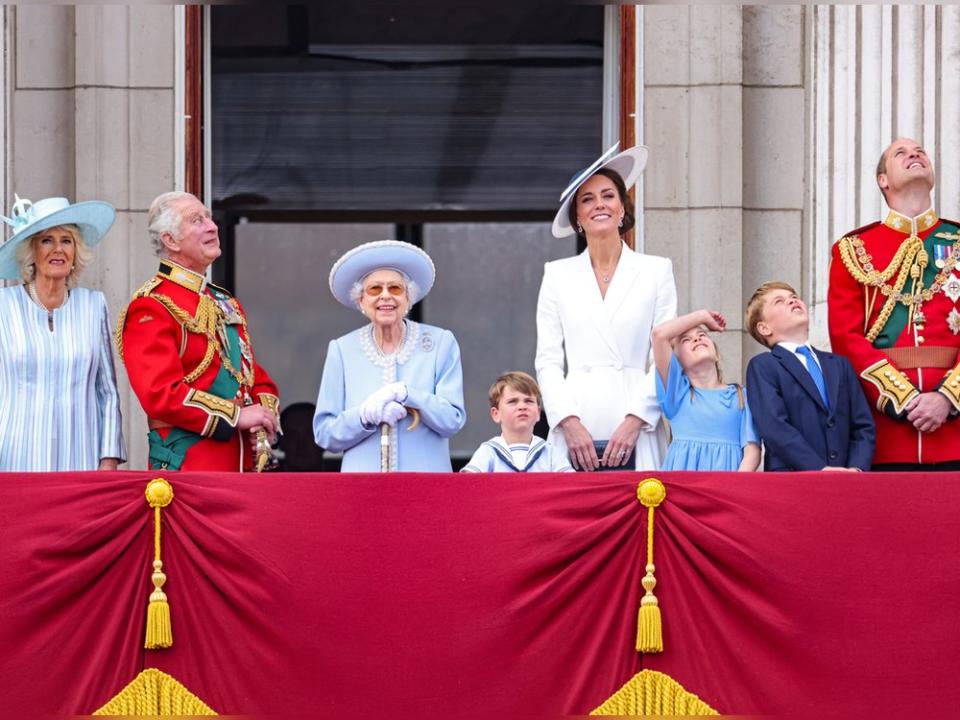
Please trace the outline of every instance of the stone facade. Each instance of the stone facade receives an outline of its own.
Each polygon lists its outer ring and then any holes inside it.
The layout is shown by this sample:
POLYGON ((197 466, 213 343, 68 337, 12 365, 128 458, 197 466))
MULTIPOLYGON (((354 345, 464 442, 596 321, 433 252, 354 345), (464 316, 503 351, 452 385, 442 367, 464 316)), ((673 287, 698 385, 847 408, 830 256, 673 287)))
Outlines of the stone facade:
MULTIPOLYGON (((113 320, 141 283, 156 271, 156 259, 149 250, 146 232, 146 212, 153 197, 175 186, 175 8, 162 5, 110 6, 10 5, 3 9, 7 62, 5 154, 7 158, 4 203, 6 209, 14 192, 31 200, 60 195, 75 200, 104 199, 118 208, 116 224, 95 253, 95 260, 80 282, 105 292, 113 320)), ((124 424, 132 469, 146 467, 146 420, 118 361, 124 424)))

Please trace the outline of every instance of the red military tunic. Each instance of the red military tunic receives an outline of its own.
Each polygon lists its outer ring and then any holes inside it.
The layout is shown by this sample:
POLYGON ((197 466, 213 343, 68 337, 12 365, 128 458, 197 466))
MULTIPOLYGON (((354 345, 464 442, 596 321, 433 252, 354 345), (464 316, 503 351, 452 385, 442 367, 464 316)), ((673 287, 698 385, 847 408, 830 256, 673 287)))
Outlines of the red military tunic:
POLYGON ((164 259, 156 276, 139 289, 118 322, 118 346, 133 389, 150 421, 150 469, 170 469, 235 471, 252 469, 254 460, 246 433, 235 429, 242 406, 257 402, 279 412, 278 388, 262 367, 254 360, 244 312, 238 302, 227 291, 206 282, 205 277, 164 259))
POLYGON ((960 230, 955 222, 939 219, 932 210, 912 219, 891 211, 886 220, 855 230, 833 246, 828 297, 829 329, 833 351, 847 357, 861 377, 863 388, 873 407, 877 433, 874 463, 933 463, 960 460, 960 422, 952 416, 934 433, 921 433, 906 419, 905 406, 921 392, 939 391, 952 403, 951 416, 960 410, 960 309, 960 273, 955 269, 960 256, 960 230))

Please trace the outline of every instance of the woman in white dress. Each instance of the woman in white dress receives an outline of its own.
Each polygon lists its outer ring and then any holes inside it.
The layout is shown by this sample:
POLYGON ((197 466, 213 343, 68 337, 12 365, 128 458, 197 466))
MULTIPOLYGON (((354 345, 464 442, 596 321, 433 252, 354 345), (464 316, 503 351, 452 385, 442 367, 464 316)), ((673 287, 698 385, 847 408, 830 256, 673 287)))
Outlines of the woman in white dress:
POLYGON ((577 176, 561 196, 561 205, 553 224, 553 236, 561 238, 576 234, 586 239, 587 249, 577 256, 546 263, 538 301, 536 369, 551 430, 548 441, 567 448, 573 466, 579 470, 628 469, 659 469, 664 441, 655 387, 650 338, 654 326, 676 315, 677 298, 670 259, 636 253, 623 242, 622 235, 634 226, 634 209, 627 193, 643 172, 648 150, 641 145, 615 155, 616 146, 577 176))
POLYGON ((0 289, 0 449, 0 471, 58 471, 113 470, 126 459, 112 351, 112 335, 105 297, 101 292, 73 287, 76 277, 91 258, 89 248, 100 241, 112 224, 116 213, 109 203, 94 201, 71 204, 64 198, 48 198, 34 203, 16 198, 11 218, 1 217, 13 230, 13 234, 0 248, 0 279, 23 279, 23 284, 0 289))

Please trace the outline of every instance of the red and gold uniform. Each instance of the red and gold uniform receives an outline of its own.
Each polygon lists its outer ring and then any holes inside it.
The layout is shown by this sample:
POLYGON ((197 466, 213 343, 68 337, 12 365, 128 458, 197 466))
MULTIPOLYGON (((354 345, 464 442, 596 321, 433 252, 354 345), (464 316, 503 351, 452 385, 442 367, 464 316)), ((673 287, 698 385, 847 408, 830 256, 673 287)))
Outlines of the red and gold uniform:
POLYGON ((960 253, 960 230, 957 223, 939 218, 932 210, 912 219, 891 210, 886 219, 854 231, 834 244, 828 296, 829 329, 833 351, 847 357, 855 368, 874 410, 877 432, 875 463, 940 463, 960 460, 960 423, 954 417, 960 409, 960 308, 960 272, 956 271, 960 253), (951 402, 951 417, 934 433, 920 433, 906 418, 905 407, 917 394, 938 391, 951 402))
POLYGON ((149 419, 150 469, 239 471, 252 469, 254 461, 247 433, 236 429, 241 407, 257 402, 279 413, 277 385, 255 361, 247 331, 245 314, 236 299, 198 274, 165 259, 154 277, 140 288, 118 321, 117 344, 131 384, 149 419))

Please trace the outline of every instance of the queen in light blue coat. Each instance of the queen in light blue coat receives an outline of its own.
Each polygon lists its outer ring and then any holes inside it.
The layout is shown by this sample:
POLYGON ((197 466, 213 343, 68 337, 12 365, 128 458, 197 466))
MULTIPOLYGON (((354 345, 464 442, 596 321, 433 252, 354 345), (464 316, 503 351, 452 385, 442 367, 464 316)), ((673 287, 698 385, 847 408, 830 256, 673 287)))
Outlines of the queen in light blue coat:
POLYGON ((379 472, 384 458, 390 471, 451 472, 448 439, 462 429, 466 420, 459 346, 451 331, 406 319, 408 309, 430 291, 436 275, 431 258, 422 250, 407 243, 389 240, 364 244, 344 254, 332 268, 329 281, 333 296, 346 307, 360 310, 370 323, 329 343, 313 424, 316 444, 332 452, 343 452, 342 472, 379 472), (381 452, 383 442, 388 452, 381 452))

